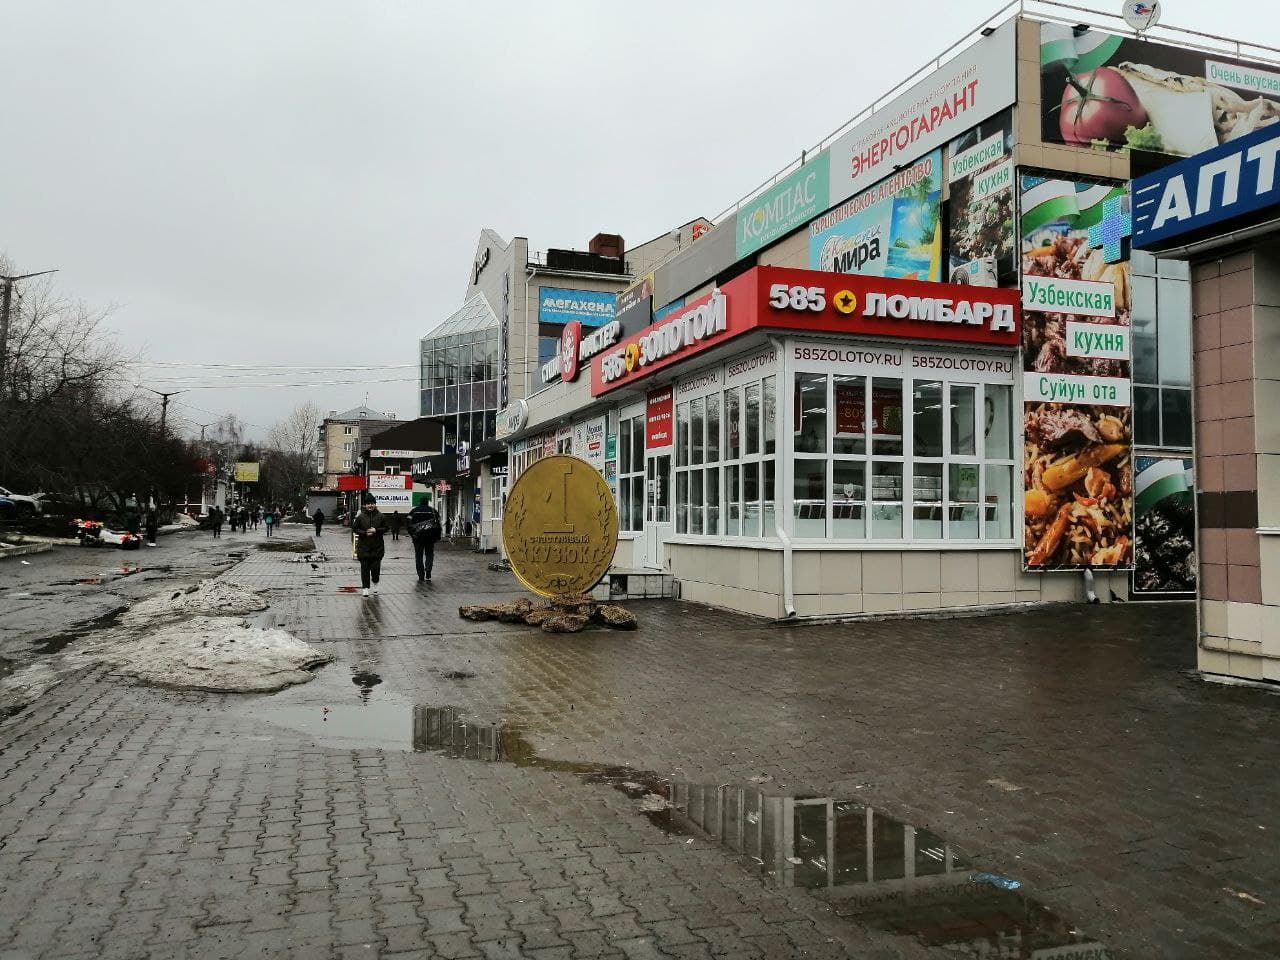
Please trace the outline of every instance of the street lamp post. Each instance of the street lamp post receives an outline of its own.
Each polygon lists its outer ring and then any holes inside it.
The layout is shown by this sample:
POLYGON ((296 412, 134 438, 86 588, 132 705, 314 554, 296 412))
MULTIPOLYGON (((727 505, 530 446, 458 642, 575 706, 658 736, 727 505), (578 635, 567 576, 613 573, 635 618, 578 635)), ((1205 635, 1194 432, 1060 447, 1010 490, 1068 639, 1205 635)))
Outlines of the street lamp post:
POLYGON ((12 291, 13 285, 19 281, 56 272, 58 271, 54 269, 24 275, 8 276, 0 275, 0 284, 2 288, 0 295, 0 392, 3 391, 7 357, 7 345, 10 322, 12 291))

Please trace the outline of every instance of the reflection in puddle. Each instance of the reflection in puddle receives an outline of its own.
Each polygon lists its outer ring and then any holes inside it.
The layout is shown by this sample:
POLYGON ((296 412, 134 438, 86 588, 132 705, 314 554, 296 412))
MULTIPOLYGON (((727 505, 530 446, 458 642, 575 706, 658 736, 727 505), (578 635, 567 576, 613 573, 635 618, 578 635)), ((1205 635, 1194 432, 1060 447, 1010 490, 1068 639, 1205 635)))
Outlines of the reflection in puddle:
POLYGON ((928 944, 970 955, 1015 958, 1091 957, 1103 960, 1112 954, 1035 900, 1015 891, 1017 882, 992 873, 975 873, 972 865, 939 835, 895 819, 860 802, 827 797, 767 796, 760 789, 675 783, 671 787, 674 828, 719 841, 771 883, 820 891, 839 915, 862 924, 914 936, 928 944))
POLYGON ((379 675, 370 671, 363 671, 358 671, 352 675, 352 681, 356 686, 360 688, 360 698, 363 703, 369 703, 372 690, 375 686, 380 685, 383 681, 379 675))
POLYGON ((780 886, 807 888, 830 902, 838 915, 860 924, 918 938, 922 942, 964 955, 1032 960, 1083 958, 1108 960, 1113 954, 1040 903, 1016 890, 1016 881, 980 871, 939 835, 892 818, 860 801, 826 797, 769 795, 758 787, 693 784, 626 767, 540 758, 518 725, 470 722, 458 708, 375 702, 360 706, 274 708, 260 711, 262 718, 307 731, 321 741, 362 743, 573 774, 587 782, 609 785, 636 801, 636 810, 664 831, 718 842, 767 882, 780 886))

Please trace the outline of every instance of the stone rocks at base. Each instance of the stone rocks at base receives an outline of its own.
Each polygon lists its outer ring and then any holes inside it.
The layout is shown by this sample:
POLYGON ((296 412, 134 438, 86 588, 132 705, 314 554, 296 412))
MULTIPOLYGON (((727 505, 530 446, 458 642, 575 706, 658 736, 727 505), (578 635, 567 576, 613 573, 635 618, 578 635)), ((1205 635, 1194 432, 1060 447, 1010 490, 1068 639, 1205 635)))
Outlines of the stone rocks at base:
POLYGON ((563 594, 554 596, 549 600, 550 604, 558 609, 566 609, 587 606, 595 607, 596 602, 588 593, 576 593, 574 594, 563 594))
POLYGON ((549 633, 574 633, 579 632, 585 627, 589 618, 583 615, 562 613, 557 611, 550 611, 551 615, 545 618, 541 624, 542 630, 549 633))
POLYGON ((493 605, 489 608, 497 620, 506 623, 520 623, 525 622, 525 617, 533 608, 533 602, 526 598, 520 598, 512 602, 493 605))
POLYGON ((596 619, 610 627, 616 629, 632 630, 637 629, 638 623, 637 619, 633 613, 621 606, 610 604, 606 604, 598 607, 595 611, 594 615, 596 619))
POLYGON ((463 605, 459 609, 459 615, 464 619, 476 622, 495 620, 506 623, 520 623, 537 626, 550 633, 579 633, 592 619, 615 629, 632 630, 637 628, 638 622, 634 614, 621 606, 610 604, 599 605, 586 594, 570 594, 555 597, 542 604, 536 604, 528 598, 520 598, 507 603, 463 605))

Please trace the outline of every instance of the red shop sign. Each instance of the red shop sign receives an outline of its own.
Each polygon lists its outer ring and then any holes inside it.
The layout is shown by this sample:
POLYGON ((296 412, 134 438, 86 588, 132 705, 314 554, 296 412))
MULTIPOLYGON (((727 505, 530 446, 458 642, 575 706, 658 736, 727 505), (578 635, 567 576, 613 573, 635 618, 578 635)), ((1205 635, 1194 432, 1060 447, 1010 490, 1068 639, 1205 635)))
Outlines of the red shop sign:
POLYGON ((592 396, 599 396, 758 328, 874 336, 906 341, 940 341, 1016 348, 1020 341, 1020 300, 1018 290, 869 277, 776 267, 756 267, 667 318, 630 337, 592 360, 592 396))
POLYGON ((672 441, 674 407, 672 386, 667 386, 648 393, 646 412, 646 448, 651 449, 670 446, 672 441))
POLYGON ((336 488, 340 491, 362 491, 366 489, 366 484, 365 477, 361 476, 342 475, 337 478, 338 483, 336 488))

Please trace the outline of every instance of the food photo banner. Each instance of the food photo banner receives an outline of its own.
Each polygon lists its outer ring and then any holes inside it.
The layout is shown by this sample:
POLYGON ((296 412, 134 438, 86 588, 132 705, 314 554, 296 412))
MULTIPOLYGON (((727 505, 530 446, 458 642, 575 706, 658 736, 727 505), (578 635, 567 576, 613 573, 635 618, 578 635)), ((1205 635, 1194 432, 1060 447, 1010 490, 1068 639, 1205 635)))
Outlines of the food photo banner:
POLYGON ((1016 284, 1015 239, 1015 178, 1012 157, 1012 111, 1005 110, 948 143, 946 172, 949 185, 949 230, 947 278, 952 282, 991 287, 1016 284))
POLYGON ((1187 157, 1238 138, 1280 119, 1280 67, 1092 30, 1081 31, 1066 25, 1044 23, 1040 28, 1042 141, 1108 149, 1130 148, 1187 157))
POLYGON ((1135 462, 1135 555, 1132 583, 1134 597, 1158 597, 1194 595, 1197 584, 1196 534, 1193 461, 1189 458, 1157 456, 1138 456, 1135 462))
POLYGON ((1130 568, 1133 557, 1133 482, 1129 332, 1132 298, 1127 251, 1117 237, 1123 235, 1128 208, 1125 187, 1023 176, 1020 180, 1021 287, 1024 381, 1024 567, 1032 571, 1130 568))
POLYGON ((941 150, 936 150, 809 223, 810 268, 819 271, 934 281, 941 280, 941 237, 940 204, 943 167, 941 150))

